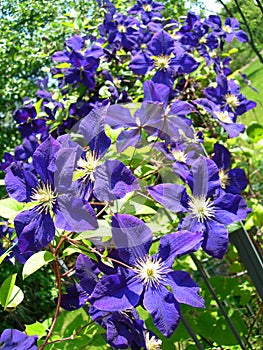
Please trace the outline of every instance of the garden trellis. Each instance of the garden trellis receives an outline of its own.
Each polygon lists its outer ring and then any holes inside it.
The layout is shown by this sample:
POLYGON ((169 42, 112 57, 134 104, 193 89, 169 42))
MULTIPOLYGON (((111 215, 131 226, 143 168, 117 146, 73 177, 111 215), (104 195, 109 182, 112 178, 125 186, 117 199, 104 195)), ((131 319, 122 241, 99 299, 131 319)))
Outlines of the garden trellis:
MULTIPOLYGON (((16 110, 13 115, 24 143, 15 148, 14 153, 6 153, 1 167, 5 170, 5 187, 9 198, 1 199, 2 221, 0 234, 3 240, 1 263, 6 260, 23 264, 22 277, 27 278, 44 266, 51 264, 56 279, 57 293, 55 314, 52 320, 42 324, 40 334, 27 324, 27 335, 19 330, 5 329, 0 338, 0 344, 25 349, 52 349, 68 341, 69 346, 92 346, 93 334, 100 337, 100 348, 168 349, 181 321, 198 349, 221 344, 219 338, 209 339, 189 317, 192 313, 210 317, 205 310, 205 301, 209 300, 211 315, 216 309, 220 331, 230 329, 232 336, 230 343, 244 349, 251 348, 249 336, 245 338, 229 311, 227 301, 220 298, 209 277, 209 263, 215 271, 226 254, 238 255, 232 246, 228 254, 229 241, 236 246, 241 259, 259 294, 262 299, 262 258, 243 224, 251 212, 242 194, 249 184, 245 171, 231 159, 231 141, 245 132, 245 125, 239 122, 242 115, 257 105, 241 93, 239 84, 234 79, 230 71, 231 52, 224 53, 225 44, 237 40, 247 42, 247 36, 234 18, 227 18, 223 24, 219 16, 212 15, 204 19, 192 12, 188 13, 182 24, 175 19, 163 19, 161 13, 164 5, 148 0, 138 1, 126 14, 120 13, 110 1, 98 2, 104 17, 94 14, 93 22, 88 26, 86 21, 81 22, 81 13, 74 23, 77 32, 66 40, 64 50, 52 54, 53 65, 47 79, 38 82, 37 100, 25 99, 23 108, 16 110), (86 324, 74 330, 70 336, 58 338, 56 326, 62 308, 72 314, 77 310, 86 310, 86 324), (90 325, 95 327, 95 334, 91 333, 90 325)), ((16 284, 17 274, 12 274, 2 283, 0 303, 5 310, 18 306, 23 301, 23 292, 16 284)), ((243 302, 250 311, 249 301, 243 302)), ((229 273, 229 280, 236 278, 229 273)))

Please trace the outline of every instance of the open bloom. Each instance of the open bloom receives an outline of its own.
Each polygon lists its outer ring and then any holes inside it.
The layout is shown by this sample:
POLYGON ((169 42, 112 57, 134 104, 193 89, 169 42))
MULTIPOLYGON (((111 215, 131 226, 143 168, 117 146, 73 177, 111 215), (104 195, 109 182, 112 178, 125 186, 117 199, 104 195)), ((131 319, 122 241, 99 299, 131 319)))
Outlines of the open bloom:
POLYGON ((238 194, 246 188, 248 181, 244 170, 239 168, 229 169, 231 161, 231 155, 229 151, 223 146, 218 143, 215 143, 214 148, 214 155, 212 158, 214 162, 215 162, 219 169, 219 177, 221 182, 221 186, 224 191, 229 193, 238 194))
POLYGON ((78 232, 89 229, 92 230, 97 228, 97 221, 94 212, 88 203, 84 204, 82 200, 69 191, 70 184, 63 181, 65 174, 69 168, 65 169, 65 156, 67 157, 59 142, 50 137, 36 149, 33 155, 33 162, 30 169, 21 162, 14 162, 6 170, 5 182, 7 191, 11 197, 18 201, 27 203, 31 202, 30 209, 21 211, 15 218, 14 222, 16 231, 18 238, 18 245, 21 253, 34 252, 42 249, 46 246, 54 239, 55 233, 55 227, 78 232), (53 218, 55 218, 55 225, 53 219, 53 218))
POLYGON ((170 87, 172 87, 174 77, 179 74, 187 73, 191 73, 198 67, 198 63, 191 55, 187 54, 180 44, 176 42, 168 33, 162 30, 155 34, 149 43, 146 52, 142 52, 136 55, 130 62, 130 68, 135 74, 145 75, 150 70, 157 70, 152 79, 155 83, 161 83, 170 87))
POLYGON ((149 254, 149 250, 151 243, 151 232, 147 226, 140 220, 130 215, 122 214, 115 214, 112 218, 112 233, 113 239, 117 247, 118 254, 121 262, 117 274, 104 275, 97 284, 90 298, 91 303, 98 309, 105 311, 119 311, 142 305, 152 316, 156 327, 166 336, 170 337, 177 325, 180 319, 180 303, 184 303, 196 307, 204 307, 204 300, 198 295, 199 288, 191 278, 187 272, 181 271, 174 271, 172 268, 175 258, 189 252, 197 249, 202 238, 202 233, 196 234, 186 231, 179 231, 162 237, 160 243, 158 253, 151 256, 149 254), (167 286, 171 287, 171 291, 167 290, 167 286))
POLYGON ((152 197, 172 211, 186 213, 185 218, 181 220, 179 227, 180 229, 198 233, 202 231, 203 235, 202 247, 206 253, 217 258, 223 258, 228 246, 228 232, 226 226, 236 221, 245 219, 249 211, 243 198, 239 195, 234 195, 230 193, 217 194, 220 187, 220 183, 217 165, 212 161, 202 156, 192 164, 191 170, 186 179, 191 191, 191 195, 187 194, 185 187, 181 185, 171 184, 162 184, 155 186, 149 186, 148 190, 152 197))

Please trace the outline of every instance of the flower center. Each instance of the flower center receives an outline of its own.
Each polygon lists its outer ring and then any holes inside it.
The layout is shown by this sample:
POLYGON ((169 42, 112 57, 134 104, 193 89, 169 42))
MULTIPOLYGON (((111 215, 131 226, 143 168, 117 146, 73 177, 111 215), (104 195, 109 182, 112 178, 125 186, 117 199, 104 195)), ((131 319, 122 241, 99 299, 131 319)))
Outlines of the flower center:
POLYGON ((234 108, 240 105, 240 102, 237 96, 233 94, 226 94, 225 96, 226 102, 230 107, 234 108))
POLYGON ((204 37, 200 38, 199 43, 202 44, 206 44, 207 42, 207 38, 203 36, 204 37))
POLYGON ((203 222, 208 219, 212 219, 214 216, 215 211, 213 202, 210 202, 210 199, 206 200, 206 196, 198 196, 196 197, 192 197, 188 203, 189 209, 190 212, 197 218, 199 222, 203 222))
POLYGON ((145 12, 151 12, 152 10, 152 5, 150 4, 145 4, 141 7, 143 8, 145 12))
POLYGON ((89 152, 88 151, 85 155, 85 158, 80 158, 77 163, 77 168, 74 172, 73 177, 73 181, 80 179, 81 179, 84 181, 86 181, 90 176, 94 181, 92 174, 94 171, 97 165, 97 162, 99 162, 95 159, 93 154, 89 152))
POLYGON ((222 27, 223 31, 225 31, 227 33, 232 33, 232 28, 228 25, 223 25, 222 27))
POLYGON ((7 250, 12 244, 11 240, 7 237, 5 236, 4 235, 1 239, 2 241, 2 245, 5 250, 7 250))
POLYGON ((232 118, 229 115, 227 111, 222 112, 222 111, 218 112, 215 112, 216 117, 222 122, 226 124, 232 124, 233 122, 232 118))
POLYGON ((147 257, 143 259, 138 259, 135 265, 134 269, 137 274, 137 275, 146 286, 155 287, 163 280, 169 271, 169 268, 159 259, 155 259, 151 257, 147 257))
POLYGON ((219 172, 219 177, 221 182, 221 186, 224 190, 228 184, 229 186, 229 177, 227 172, 222 169, 220 169, 219 172))
POLYGON ((121 24, 120 23, 117 27, 117 30, 121 33, 126 33, 127 31, 127 27, 125 25, 121 24))
POLYGON ((170 62, 171 60, 169 56, 165 55, 158 55, 160 56, 155 56, 154 59, 154 66, 158 69, 163 70, 167 70, 165 69, 169 68, 170 62))
POLYGON ((150 337, 150 333, 148 332, 147 332, 145 337, 146 349, 149 350, 161 350, 162 341, 154 336, 150 337))
POLYGON ((186 161, 187 156, 186 156, 184 152, 178 149, 175 149, 171 151, 172 154, 176 161, 182 162, 185 163, 186 161))
POLYGON ((32 201, 40 202, 38 203, 40 204, 38 208, 38 209, 41 214, 44 210, 47 215, 48 211, 52 210, 56 202, 57 195, 54 190, 52 190, 51 184, 47 183, 48 184, 40 183, 34 190, 33 188, 33 193, 31 197, 32 201))

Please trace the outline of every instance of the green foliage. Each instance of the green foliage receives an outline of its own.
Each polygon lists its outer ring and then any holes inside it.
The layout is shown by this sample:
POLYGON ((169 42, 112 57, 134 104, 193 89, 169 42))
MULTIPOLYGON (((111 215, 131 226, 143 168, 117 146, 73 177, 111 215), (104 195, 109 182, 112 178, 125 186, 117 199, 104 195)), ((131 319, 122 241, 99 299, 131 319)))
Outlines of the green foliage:
POLYGON ((24 265, 22 273, 23 279, 27 278, 27 277, 35 272, 45 265, 54 260, 54 257, 50 252, 46 251, 41 251, 36 253, 29 258, 24 265))
MULTIPOLYGON (((262 14, 260 10, 254 1, 238 0, 238 2, 245 16, 253 36, 256 45, 259 51, 263 48, 263 31, 262 14)), ((245 62, 247 63, 256 55, 248 43, 240 43, 235 39, 229 46, 230 48, 235 47, 239 50, 234 57, 234 61, 232 64, 232 71, 242 68, 245 62)), ((229 10, 235 18, 237 18, 241 25, 241 28, 246 31, 247 29, 241 16, 239 12, 236 4, 234 0, 229 1, 223 1, 226 5, 229 10)), ((224 19, 230 16, 223 7, 220 14, 224 19)))
POLYGON ((20 288, 19 287, 15 285, 17 274, 13 274, 8 277, 2 284, 0 288, 0 303, 4 309, 5 310, 8 308, 13 308, 20 304, 23 301, 24 295, 20 288))

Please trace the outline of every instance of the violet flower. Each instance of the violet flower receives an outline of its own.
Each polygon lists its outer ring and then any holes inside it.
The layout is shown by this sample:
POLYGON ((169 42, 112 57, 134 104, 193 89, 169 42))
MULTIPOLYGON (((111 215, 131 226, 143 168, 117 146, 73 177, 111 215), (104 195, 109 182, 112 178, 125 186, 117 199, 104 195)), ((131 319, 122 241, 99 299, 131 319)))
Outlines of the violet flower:
POLYGON ((238 41, 242 42, 246 42, 248 41, 248 37, 245 31, 241 30, 240 29, 240 25, 237 19, 235 18, 226 18, 224 24, 222 24, 220 16, 216 15, 210 15, 206 21, 204 22, 208 25, 213 29, 213 31, 216 35, 220 36, 225 39, 228 43, 232 42, 235 37, 238 41))
POLYGON ((150 70, 157 70, 152 79, 154 82, 159 83, 172 87, 175 76, 185 73, 190 73, 196 69, 199 64, 193 57, 186 53, 179 43, 174 40, 168 33, 162 30, 160 32, 156 33, 148 44, 146 52, 142 52, 136 55, 130 62, 130 69, 136 74, 145 75, 150 70))
POLYGON ((191 171, 187 177, 186 180, 191 190, 192 194, 188 195, 184 186, 180 185, 166 183, 155 186, 149 186, 148 190, 152 197, 169 209, 174 212, 186 213, 186 216, 180 221, 179 229, 198 233, 202 231, 203 235, 202 247, 206 253, 216 258, 222 259, 227 250, 228 244, 228 232, 226 226, 231 224, 236 221, 243 220, 247 217, 249 210, 244 200, 241 196, 228 193, 221 193, 217 197, 220 184, 217 165, 212 161, 202 156, 192 165, 191 171))
POLYGON ((181 231, 166 235, 161 238, 159 249, 157 254, 149 257, 149 249, 151 245, 151 231, 142 221, 130 215, 122 214, 115 214, 112 218, 112 236, 122 263, 118 269, 118 274, 110 275, 104 275, 97 284, 90 298, 90 302, 98 309, 111 312, 124 310, 141 305, 152 315, 155 326, 167 337, 171 336, 177 326, 180 319, 180 303, 184 303, 196 307, 204 307, 204 300, 198 295, 199 288, 191 278, 187 272, 181 271, 174 271, 172 268, 175 258, 194 250, 198 247, 202 237, 201 233, 196 234, 186 231, 181 231), (171 287, 172 293, 167 289, 167 285, 171 287))
POLYGON ((222 107, 227 107, 228 110, 234 113, 239 116, 243 114, 251 109, 256 107, 256 102, 247 99, 244 95, 240 93, 240 89, 238 85, 232 79, 228 80, 224 75, 221 74, 217 76, 217 88, 209 87, 204 90, 204 94, 206 95, 207 99, 222 107))
POLYGON ((128 11, 129 14, 136 15, 140 14, 143 24, 147 24, 151 21, 156 17, 161 18, 161 14, 160 12, 164 7, 164 5, 158 2, 156 2, 152 0, 137 0, 137 3, 131 7, 128 11))
POLYGON ((211 113, 213 118, 217 120, 218 122, 224 129, 228 134, 230 139, 231 138, 236 137, 240 134, 238 133, 243 133, 245 129, 245 125, 243 124, 236 123, 237 115, 227 108, 226 107, 222 107, 209 100, 205 98, 201 98, 201 99, 195 101, 195 103, 203 107, 207 112, 211 113))
POLYGON ((38 349, 37 342, 38 336, 29 336, 22 332, 18 330, 14 329, 5 329, 1 335, 0 338, 0 348, 4 350, 36 350, 38 349))
MULTIPOLYGON (((14 162, 6 170, 5 182, 7 191, 10 196, 18 201, 27 203, 32 202, 33 208, 20 212, 15 218, 14 223, 18 239, 18 245, 21 253, 34 252, 42 249, 46 246, 54 239, 55 233, 55 226, 58 228, 79 232, 87 229, 92 230, 97 228, 97 223, 94 212, 88 203, 84 204, 75 194, 70 192, 70 184, 65 182, 65 173, 69 172, 70 167, 65 165, 65 161, 68 157, 66 148, 60 150, 61 146, 59 142, 50 137, 46 141, 41 144, 36 150, 33 155, 33 165, 32 170, 28 170, 22 162, 14 162), (52 218, 55 217, 55 225, 52 218)), ((77 151, 75 147, 75 154, 71 152, 72 156, 71 163, 74 164, 74 159, 77 151)))
POLYGON ((247 187, 248 181, 244 170, 239 168, 229 169, 231 162, 231 155, 229 151, 223 146, 218 143, 215 143, 214 148, 214 155, 212 158, 214 162, 215 162, 219 169, 219 176, 222 188, 225 192, 235 194, 239 194, 247 187))

